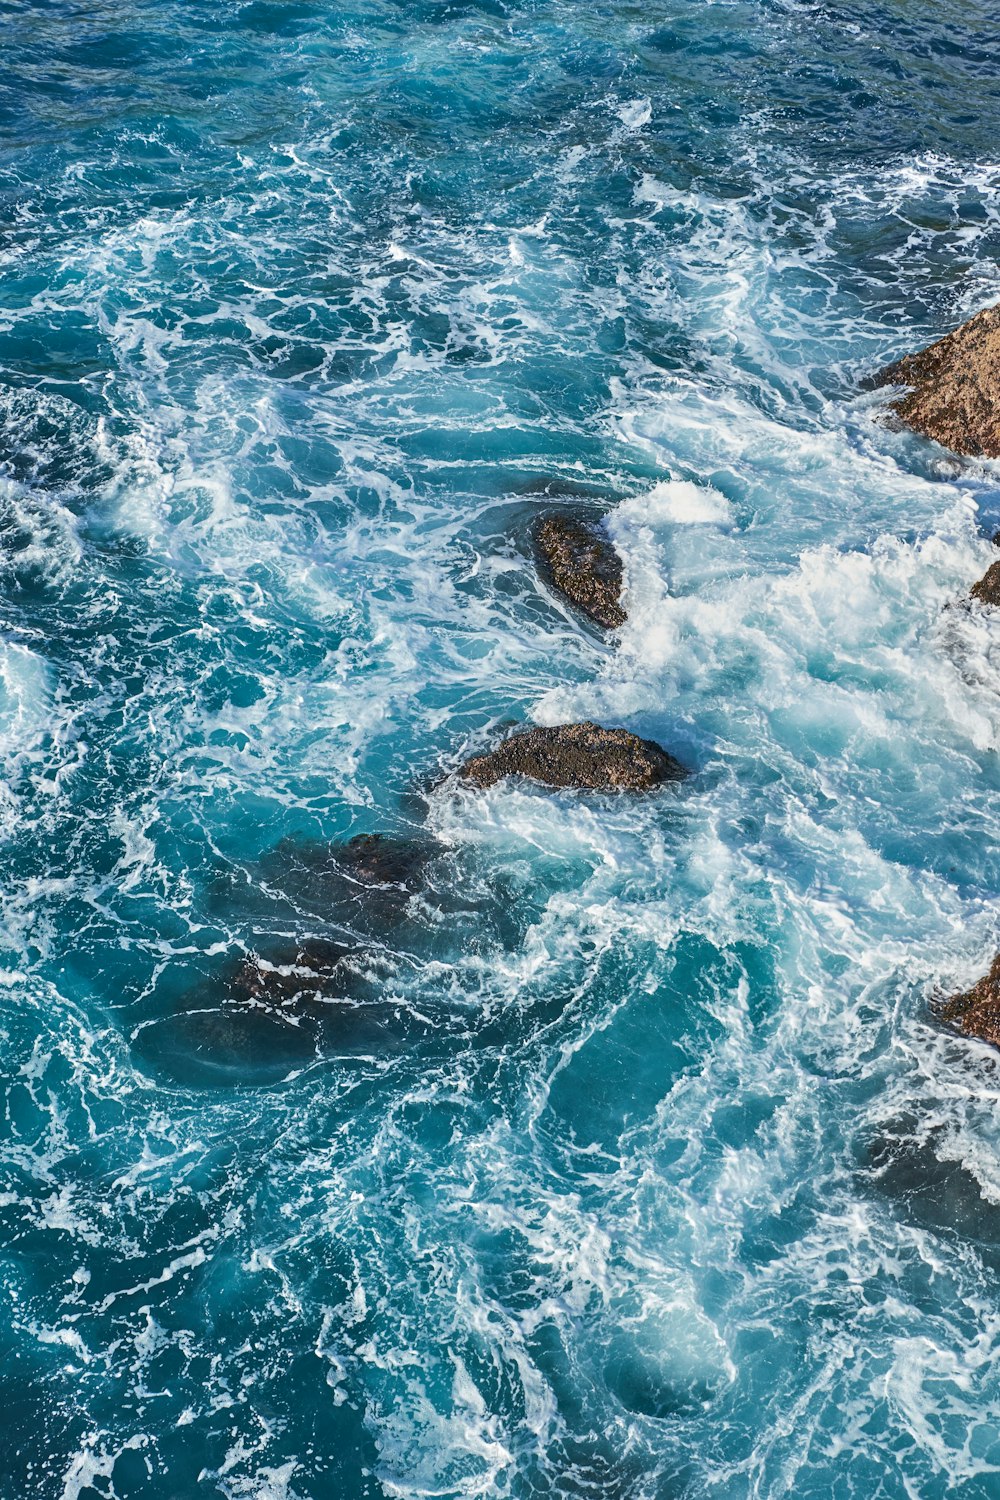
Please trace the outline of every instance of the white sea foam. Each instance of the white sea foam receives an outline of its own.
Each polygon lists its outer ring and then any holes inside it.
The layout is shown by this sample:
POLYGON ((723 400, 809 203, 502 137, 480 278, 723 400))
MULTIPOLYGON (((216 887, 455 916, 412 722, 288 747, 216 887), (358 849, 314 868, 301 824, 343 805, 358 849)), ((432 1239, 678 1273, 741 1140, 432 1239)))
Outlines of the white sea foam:
MULTIPOLYGON (((568 115, 531 149, 544 191, 525 213, 496 199, 473 220, 423 201, 396 161, 382 205, 377 182, 351 183, 327 100, 316 136, 240 155, 260 194, 221 193, 208 209, 144 213, 62 249, 25 318, 83 311, 112 367, 107 421, 71 429, 111 478, 43 505, 30 485, 2 491, 25 547, 2 560, 53 594, 80 585, 101 605, 91 644, 11 635, 2 655, 0 729, 12 836, 34 816, 66 867, 5 892, 11 1117, 19 1230, 54 1267, 52 1299, 25 1284, 39 1359, 89 1359, 88 1426, 60 1477, 66 1500, 115 1485, 117 1413, 94 1391, 129 1389, 134 1448, 180 1423, 193 1451, 222 1437, 199 1481, 230 1497, 290 1500, 318 1484, 284 1401, 293 1366, 316 1433, 333 1415, 389 1493, 487 1495, 574 1486, 647 1499, 692 1471, 705 1495, 793 1494, 863 1461, 927 1496, 991 1483, 997 1367, 989 1269, 947 1216, 989 1232, 998 1197, 993 1056, 931 1026, 925 995, 978 978, 996 947, 993 764, 1000 734, 996 621, 964 596, 993 556, 974 528, 995 499, 987 466, 956 467, 877 423, 882 397, 849 398, 859 370, 913 335, 885 322, 877 289, 845 280, 842 232, 892 221, 883 277, 926 276, 938 237, 970 259, 954 311, 973 311, 997 290, 986 238, 939 225, 970 192, 995 222, 997 173, 930 157, 819 181, 799 162, 751 161, 745 199, 675 185, 651 153, 589 262, 570 232, 592 181, 627 152, 655 151, 652 99, 601 105, 605 141, 568 115), (589 715, 653 734, 692 768, 688 783, 619 805, 511 784, 482 795, 434 793, 427 830, 448 849, 443 885, 423 894, 415 957, 387 918, 376 936, 398 966, 380 985, 388 1029, 419 1013, 428 1041, 340 1059, 272 1090, 166 1084, 125 1046, 207 981, 199 969, 245 936, 257 854, 292 826, 332 840, 352 810, 378 827, 414 777, 450 764, 511 711, 548 723, 589 715), (535 587, 525 530, 552 476, 584 493, 625 494, 607 522, 625 565, 629 622, 610 645, 584 633, 535 587), (645 317, 657 330, 605 367, 598 344, 645 317), (314 381, 276 374, 270 340, 318 361, 314 381), (284 258, 312 233, 318 264, 289 286, 284 258), (638 352, 676 329, 683 375, 638 352), (163 318, 164 285, 203 308, 179 326, 163 318), (925 1186, 945 1179, 957 1198, 920 1209, 925 1186), (230 373, 211 367, 216 340, 229 340, 230 373), (909 223, 913 199, 935 207, 934 223, 909 223), (342 295, 355 322, 323 323, 342 295), (897 1179, 885 1159, 917 1141, 897 1179), (497 907, 517 935, 494 939, 497 907), (573 418, 561 391, 581 380, 573 418)), ((413 50, 425 77, 443 56, 435 31, 413 50)))

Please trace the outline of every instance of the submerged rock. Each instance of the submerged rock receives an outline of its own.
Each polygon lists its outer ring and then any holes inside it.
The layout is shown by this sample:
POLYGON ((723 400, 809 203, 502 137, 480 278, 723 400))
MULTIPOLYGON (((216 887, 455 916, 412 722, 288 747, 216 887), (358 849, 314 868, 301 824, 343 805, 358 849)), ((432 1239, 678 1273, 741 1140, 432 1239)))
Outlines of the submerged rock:
POLYGON ((511 775, 526 777, 551 786, 582 789, 639 791, 686 775, 684 768, 656 742, 638 737, 623 729, 607 729, 587 721, 554 727, 536 727, 510 737, 491 752, 470 758, 462 767, 458 775, 484 789, 511 775))
POLYGON ((544 571, 552 585, 578 609, 603 628, 612 629, 620 627, 627 618, 620 602, 623 572, 621 559, 598 522, 567 514, 555 514, 544 518, 535 529, 535 543, 544 571))
POLYGON ((891 408, 910 428, 965 456, 1000 457, 1000 304, 979 313, 951 333, 917 353, 905 356, 877 373, 871 383, 877 387, 893 384, 912 386, 910 393, 891 403, 891 408))
POLYGON ((253 953, 239 963, 230 986, 229 1004, 250 1003, 279 1011, 300 1008, 305 1004, 342 991, 344 979, 338 972, 351 951, 345 945, 330 941, 311 939, 284 948, 272 949, 264 957, 253 953))
POLYGON ((1000 1237, 996 1208, 984 1191, 984 1185, 966 1163, 955 1159, 954 1139, 947 1127, 930 1123, 926 1117, 908 1117, 887 1121, 877 1133, 859 1142, 859 1184, 867 1182, 869 1190, 892 1202, 893 1212, 905 1222, 937 1235, 975 1242, 979 1253, 994 1270, 997 1266, 1000 1237))
POLYGON ((309 936, 298 941, 262 942, 261 951, 227 962, 222 971, 203 979, 182 997, 180 1009, 141 1028, 133 1044, 150 1066, 190 1085, 271 1085, 315 1061, 368 1056, 382 1059, 399 1053, 431 1032, 432 1025, 423 1014, 405 1008, 385 981, 386 968, 376 953, 309 936))
POLYGON ((163 1019, 144 1030, 138 1044, 138 1053, 154 1068, 186 1083, 272 1083, 307 1064, 317 1056, 318 1032, 315 1025, 270 1009, 246 1006, 206 1004, 163 1019))
POLYGON ((970 590, 971 597, 982 603, 993 606, 1000 606, 1000 562, 996 562, 990 566, 986 573, 970 590))
POLYGON ((338 845, 313 840, 284 839, 263 857, 257 871, 263 882, 263 890, 279 911, 283 902, 299 917, 307 913, 321 920, 381 932, 402 920, 412 897, 423 888, 427 866, 441 850, 430 840, 374 834, 358 835, 338 845))
POLYGON ((418 884, 421 875, 433 852, 430 847, 415 840, 391 837, 380 834, 363 834, 355 836, 334 850, 334 856, 339 867, 360 884, 370 886, 394 886, 410 889, 418 884))
POLYGON ((941 1017, 966 1035, 977 1038, 1000 1047, 1000 955, 998 953, 988 974, 981 979, 968 991, 952 997, 940 1009, 941 1017))

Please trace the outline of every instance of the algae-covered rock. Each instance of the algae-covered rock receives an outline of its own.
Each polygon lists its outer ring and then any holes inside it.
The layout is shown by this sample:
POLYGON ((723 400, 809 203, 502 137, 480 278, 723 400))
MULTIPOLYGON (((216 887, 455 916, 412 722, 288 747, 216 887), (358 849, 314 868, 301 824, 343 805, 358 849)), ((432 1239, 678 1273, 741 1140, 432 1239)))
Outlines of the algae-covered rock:
POLYGON ((985 574, 970 590, 971 597, 982 603, 992 606, 1000 606, 1000 562, 993 563, 985 574))

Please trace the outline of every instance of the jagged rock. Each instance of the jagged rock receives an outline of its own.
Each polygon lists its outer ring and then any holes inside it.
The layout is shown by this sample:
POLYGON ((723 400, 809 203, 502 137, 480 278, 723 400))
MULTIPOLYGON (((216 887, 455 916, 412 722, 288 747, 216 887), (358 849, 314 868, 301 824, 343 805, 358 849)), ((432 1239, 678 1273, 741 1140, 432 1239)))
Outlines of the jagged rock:
POLYGON ((599 523, 567 514, 554 514, 544 518, 535 528, 535 543, 543 569, 551 584, 579 610, 602 627, 612 629, 620 627, 627 618, 620 602, 623 572, 621 559, 599 523))
POLYGON ((686 775, 683 767, 655 742, 637 737, 623 729, 607 729, 588 721, 554 727, 536 727, 510 737, 489 753, 473 757, 459 770, 459 776, 485 789, 507 776, 522 776, 556 787, 598 790, 639 791, 686 775))
POLYGON ((986 573, 970 590, 971 597, 985 604, 993 606, 1000 606, 1000 562, 996 562, 990 566, 986 573))
POLYGON ((967 992, 954 996, 941 1007, 940 1016, 968 1036, 976 1037, 1000 1048, 1000 954, 998 954, 988 974, 981 979, 967 992))
POLYGON ((891 403, 891 407, 908 426, 959 454, 971 456, 1000 457, 1000 304, 982 311, 949 334, 918 353, 907 355, 880 371, 870 383, 877 387, 893 384, 912 386, 910 393, 891 403))

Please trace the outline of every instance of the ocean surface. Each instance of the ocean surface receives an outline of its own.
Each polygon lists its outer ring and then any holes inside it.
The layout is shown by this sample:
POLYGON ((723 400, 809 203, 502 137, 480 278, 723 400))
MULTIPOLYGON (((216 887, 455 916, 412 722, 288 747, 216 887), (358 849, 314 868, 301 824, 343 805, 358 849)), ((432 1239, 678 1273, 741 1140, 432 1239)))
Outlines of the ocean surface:
POLYGON ((863 377, 1000 298, 1000 33, 992 4, 510 0, 0 0, 0 1372, 1 1500, 362 1500, 481 1497, 617 1500, 990 1500, 1000 1489, 1000 1056, 937 1025, 932 1002, 985 972, 1000 934, 1000 618, 964 598, 996 554, 1000 473, 891 428, 863 377), (589 718, 657 739, 692 775, 645 798, 578 796, 519 784, 456 793, 446 774, 514 723, 589 718), (538 578, 531 525, 565 504, 608 520, 626 567, 627 626, 600 637, 538 578), (333 992, 289 1015, 231 1002, 247 954, 279 969, 300 948, 330 958, 333 992), (373 890, 333 861, 347 839, 383 834, 405 878, 373 890))

